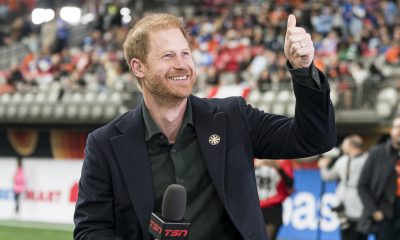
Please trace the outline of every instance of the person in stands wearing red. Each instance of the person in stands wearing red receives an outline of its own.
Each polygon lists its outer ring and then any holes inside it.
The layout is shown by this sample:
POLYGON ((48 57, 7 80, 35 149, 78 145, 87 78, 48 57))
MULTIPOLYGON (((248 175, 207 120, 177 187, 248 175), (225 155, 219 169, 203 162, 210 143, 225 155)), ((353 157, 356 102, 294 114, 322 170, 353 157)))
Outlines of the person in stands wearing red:
POLYGON ((283 223, 283 201, 293 192, 294 178, 292 164, 290 160, 263 160, 255 159, 256 177, 261 209, 266 223, 266 230, 270 240, 275 240, 278 234, 280 227, 283 223))

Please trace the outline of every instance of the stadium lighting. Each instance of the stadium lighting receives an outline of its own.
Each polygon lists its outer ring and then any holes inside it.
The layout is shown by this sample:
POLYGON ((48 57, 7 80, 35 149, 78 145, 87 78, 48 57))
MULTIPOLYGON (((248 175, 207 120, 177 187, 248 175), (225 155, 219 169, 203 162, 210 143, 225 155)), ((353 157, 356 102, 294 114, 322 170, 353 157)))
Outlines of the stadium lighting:
POLYGON ((80 8, 76 7, 66 6, 67 7, 62 7, 60 11, 60 16, 63 20, 72 25, 76 25, 79 24, 81 17, 82 12, 80 8))
POLYGON ((55 15, 54 11, 52 9, 36 8, 32 11, 32 23, 37 24, 43 24, 41 23, 52 21, 50 20, 54 19, 55 15))
POLYGON ((131 22, 132 18, 131 16, 131 12, 129 8, 124 7, 120 9, 120 13, 122 16, 122 22, 125 24, 129 24, 127 23, 131 22))
POLYGON ((124 15, 122 18, 123 23, 126 24, 130 22, 131 22, 132 19, 130 15, 124 15))
POLYGON ((131 13, 131 12, 129 8, 123 7, 122 9, 121 7, 120 14, 124 16, 132 14, 131 13))

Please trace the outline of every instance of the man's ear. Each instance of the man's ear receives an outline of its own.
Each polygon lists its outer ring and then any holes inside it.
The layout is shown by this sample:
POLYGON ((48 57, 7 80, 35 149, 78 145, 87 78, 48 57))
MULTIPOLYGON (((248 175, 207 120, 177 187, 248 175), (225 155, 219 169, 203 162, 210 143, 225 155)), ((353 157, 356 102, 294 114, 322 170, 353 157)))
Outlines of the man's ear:
POLYGON ((138 59, 137 58, 133 58, 130 63, 131 68, 134 75, 138 78, 143 78, 145 75, 144 66, 142 62, 138 59))

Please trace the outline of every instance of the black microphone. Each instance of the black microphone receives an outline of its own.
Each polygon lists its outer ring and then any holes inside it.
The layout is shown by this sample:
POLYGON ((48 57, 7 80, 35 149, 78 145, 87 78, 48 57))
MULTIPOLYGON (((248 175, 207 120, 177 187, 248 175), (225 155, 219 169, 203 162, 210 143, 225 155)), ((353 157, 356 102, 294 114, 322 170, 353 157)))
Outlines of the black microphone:
POLYGON ((188 239, 191 223, 186 222, 182 219, 185 212, 186 206, 186 192, 185 188, 181 185, 173 184, 168 186, 164 194, 162 202, 162 214, 152 212, 149 225, 149 231, 153 238, 159 240, 186 240, 188 239))

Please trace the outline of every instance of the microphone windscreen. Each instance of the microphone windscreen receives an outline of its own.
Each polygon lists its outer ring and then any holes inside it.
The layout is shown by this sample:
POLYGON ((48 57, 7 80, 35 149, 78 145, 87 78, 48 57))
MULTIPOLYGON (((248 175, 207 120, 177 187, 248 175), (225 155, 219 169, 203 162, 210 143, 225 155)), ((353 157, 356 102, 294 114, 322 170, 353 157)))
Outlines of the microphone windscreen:
POLYGON ((171 221, 178 221, 182 220, 186 207, 186 189, 181 185, 177 184, 173 184, 168 186, 164 194, 162 204, 162 217, 171 221))

